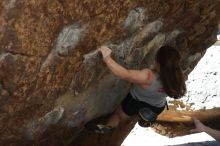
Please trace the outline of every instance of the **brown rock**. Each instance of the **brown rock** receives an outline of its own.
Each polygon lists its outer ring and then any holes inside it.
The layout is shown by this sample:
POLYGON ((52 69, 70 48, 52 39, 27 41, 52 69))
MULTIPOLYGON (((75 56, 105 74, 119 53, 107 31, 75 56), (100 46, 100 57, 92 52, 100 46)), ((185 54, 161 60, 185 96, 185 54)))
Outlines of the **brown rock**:
POLYGON ((112 112, 128 92, 130 85, 126 82, 120 80, 110 73, 101 60, 96 50, 100 45, 107 44, 112 48, 114 58, 120 63, 129 68, 134 68, 153 65, 154 54, 161 45, 170 45, 179 49, 182 55, 182 66, 186 76, 191 72, 203 55, 208 47, 216 41, 216 34, 220 17, 220 2, 216 0, 206 0, 184 1, 174 0, 170 1, 156 0, 110 0, 91 0, 87 1, 73 0, 62 1, 58 0, 33 0, 29 1, 19 0, 0 0, 0 82, 2 86, 1 96, 9 96, 8 101, 0 99, 0 125, 1 129, 0 136, 0 145, 78 145, 107 145, 115 146, 120 145, 123 140, 131 129, 133 124, 122 125, 111 134, 104 136, 92 134, 82 130, 85 123, 95 118, 112 112))

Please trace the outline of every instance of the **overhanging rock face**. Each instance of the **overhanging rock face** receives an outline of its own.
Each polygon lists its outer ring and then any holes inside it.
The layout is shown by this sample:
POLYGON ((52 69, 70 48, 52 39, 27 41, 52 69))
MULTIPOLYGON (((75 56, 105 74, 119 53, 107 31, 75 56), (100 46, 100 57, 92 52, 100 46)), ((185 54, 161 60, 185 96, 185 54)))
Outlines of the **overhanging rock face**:
MULTIPOLYGON (((120 80, 109 72, 101 60, 97 48, 101 45, 107 45, 113 49, 113 57, 121 64, 129 68, 139 68, 144 66, 149 67, 153 65, 154 55, 158 48, 164 45, 170 45, 179 49, 182 55, 182 66, 186 76, 194 67, 204 54, 207 48, 215 42, 220 16, 220 0, 203 0, 187 1, 171 0, 167 1, 161 0, 83 0, 47 0, 32 0, 28 1, 22 0, 0 0, 0 94, 0 127, 1 131, 0 136, 0 141, 1 145, 28 145, 32 144, 39 145, 79 145, 89 145, 89 138, 91 143, 91 139, 89 134, 81 133, 84 124, 89 121, 102 115, 112 112, 129 90, 130 84, 120 80), (85 136, 88 144, 83 140, 85 136)), ((120 145, 120 143, 128 132, 129 128, 120 128, 116 130, 116 136, 107 137, 100 140, 98 135, 93 141, 93 145, 120 145)))

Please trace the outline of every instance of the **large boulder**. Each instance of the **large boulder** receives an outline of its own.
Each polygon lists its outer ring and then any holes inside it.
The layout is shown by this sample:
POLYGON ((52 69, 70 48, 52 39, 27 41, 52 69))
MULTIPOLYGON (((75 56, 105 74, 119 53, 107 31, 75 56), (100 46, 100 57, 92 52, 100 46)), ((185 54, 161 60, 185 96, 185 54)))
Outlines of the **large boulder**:
POLYGON ((189 1, 171 0, 167 1, 161 0, 86 0, 19 0, 0 0, 0 7, 0 101, 0 145, 78 145, 110 145, 119 145, 135 123, 135 118, 119 127, 111 134, 104 136, 96 135, 83 130, 84 124, 93 119, 112 112, 120 103, 129 90, 130 84, 115 77, 106 67, 102 61, 97 50, 99 46, 105 44, 112 48, 114 58, 121 64, 129 68, 149 67, 153 65, 155 52, 163 45, 170 45, 178 49, 182 55, 181 65, 186 77, 193 69, 205 53, 207 48, 216 41, 216 35, 220 18, 220 0, 199 0, 189 1))

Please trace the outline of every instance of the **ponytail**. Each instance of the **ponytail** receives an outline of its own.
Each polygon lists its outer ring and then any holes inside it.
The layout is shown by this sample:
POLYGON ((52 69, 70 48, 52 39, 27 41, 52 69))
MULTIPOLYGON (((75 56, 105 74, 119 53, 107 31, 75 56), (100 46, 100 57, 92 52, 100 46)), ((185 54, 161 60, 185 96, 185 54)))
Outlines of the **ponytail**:
POLYGON ((168 46, 163 46, 165 47, 161 47, 159 51, 157 52, 156 59, 157 63, 161 64, 160 65, 160 78, 163 85, 165 91, 169 97, 177 99, 185 95, 186 89, 186 87, 183 73, 179 63, 180 63, 181 56, 177 50, 173 48, 168 46))

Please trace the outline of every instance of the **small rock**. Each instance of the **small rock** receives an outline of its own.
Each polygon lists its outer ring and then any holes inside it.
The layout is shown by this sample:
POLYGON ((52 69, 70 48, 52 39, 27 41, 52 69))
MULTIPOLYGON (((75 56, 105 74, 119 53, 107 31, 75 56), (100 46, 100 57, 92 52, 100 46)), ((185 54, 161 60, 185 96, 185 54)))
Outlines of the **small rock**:
POLYGON ((162 135, 165 135, 167 133, 165 132, 167 131, 163 130, 161 132, 162 135))
POLYGON ((165 129, 164 128, 162 125, 158 125, 157 128, 157 130, 161 131, 165 129))

